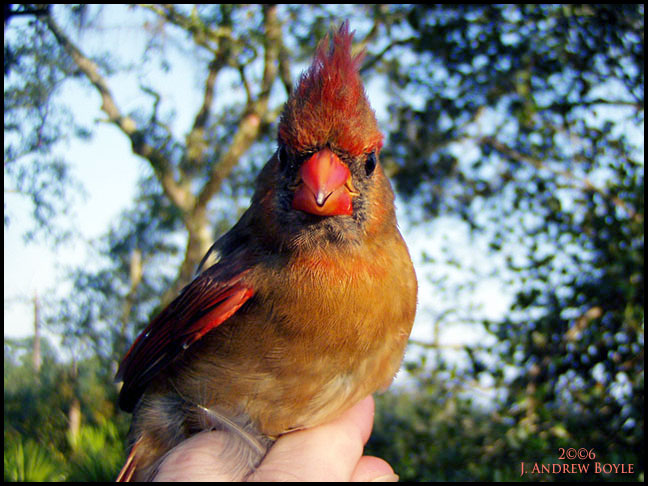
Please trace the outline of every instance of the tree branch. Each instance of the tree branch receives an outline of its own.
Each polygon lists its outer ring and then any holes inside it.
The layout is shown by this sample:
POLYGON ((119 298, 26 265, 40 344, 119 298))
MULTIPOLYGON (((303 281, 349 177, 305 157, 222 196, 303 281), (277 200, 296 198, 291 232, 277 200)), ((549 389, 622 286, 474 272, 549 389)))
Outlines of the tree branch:
POLYGON ((589 107, 600 105, 621 106, 626 106, 634 108, 639 111, 644 109, 644 103, 632 101, 617 99, 608 100, 600 98, 590 100, 581 100, 574 102, 561 101, 552 103, 545 107, 541 107, 541 110, 546 110, 560 112, 566 110, 570 110, 574 108, 589 107))
POLYGON ((172 5, 166 5, 164 9, 157 5, 144 4, 140 6, 153 12, 170 23, 182 29, 183 31, 191 33, 193 39, 196 44, 218 55, 220 43, 225 41, 231 45, 239 46, 242 43, 232 36, 232 28, 227 26, 213 27, 208 27, 196 16, 186 16, 177 11, 172 5))
POLYGON ((187 223, 189 236, 184 260, 180 269, 176 285, 169 289, 163 298, 168 299, 176 293, 183 284, 189 281, 195 270, 195 265, 205 253, 211 244, 211 236, 207 224, 207 204, 221 189, 223 183, 244 154, 258 137, 269 117, 268 104, 271 88, 277 76, 277 61, 282 32, 276 13, 276 5, 264 6, 264 45, 265 51, 263 77, 259 94, 255 100, 249 92, 246 106, 229 146, 218 162, 214 163, 207 181, 200 192, 192 209, 191 218, 187 223))
POLYGON ((264 47, 265 51, 263 77, 259 94, 256 100, 249 99, 245 112, 238 125, 234 136, 230 145, 218 163, 214 164, 210 177, 199 195, 196 206, 205 207, 214 195, 220 191, 223 182, 229 175, 241 157, 250 147, 259 135, 262 122, 267 118, 270 90, 277 76, 277 62, 282 33, 276 12, 276 5, 264 6, 264 47))
POLYGON ((489 136, 479 138, 480 143, 489 145, 502 154, 510 158, 533 166, 538 169, 543 169, 572 181, 576 181, 580 183, 585 191, 594 192, 609 200, 618 207, 622 208, 631 218, 638 222, 642 221, 642 216, 633 209, 628 206, 621 198, 610 194, 602 188, 599 187, 586 177, 580 178, 568 171, 551 168, 541 160, 521 153, 499 141, 495 137, 489 136))
POLYGON ((136 122, 130 117, 122 114, 117 105, 110 89, 106 81, 100 73, 98 65, 86 56, 82 52, 60 28, 51 15, 44 17, 44 21, 59 43, 100 94, 102 101, 101 109, 108 115, 109 121, 113 123, 125 134, 129 137, 134 152, 148 160, 169 199, 180 208, 185 211, 190 208, 193 202, 191 193, 178 185, 173 176, 172 167, 167 158, 158 150, 147 143, 145 139, 145 135, 142 130, 138 130, 136 122))
POLYGON ((363 64, 360 68, 360 73, 363 74, 372 68, 378 62, 384 57, 386 53, 394 47, 409 44, 413 42, 414 38, 406 38, 408 39, 395 40, 391 42, 379 53, 374 56, 372 56, 367 60, 363 64))
POLYGON ((205 129, 213 103, 216 80, 220 71, 226 64, 228 55, 222 54, 216 54, 209 65, 208 74, 206 79, 202 106, 196 116, 191 130, 186 138, 186 152, 189 163, 200 166, 204 163, 204 157, 208 144, 205 129))
POLYGON ((108 116, 111 122, 115 123, 123 132, 130 136, 136 131, 136 123, 132 118, 123 116, 117 106, 110 90, 105 80, 99 73, 99 69, 96 63, 86 57, 58 26, 51 15, 47 15, 44 19, 49 29, 54 35, 59 43, 64 49, 99 92, 102 99, 102 104, 101 108, 108 116))
POLYGON ((279 62, 279 74, 283 84, 286 91, 287 96, 290 96, 293 87, 292 82, 292 77, 290 67, 290 57, 288 52, 282 40, 281 44, 279 48, 279 54, 278 58, 279 62))

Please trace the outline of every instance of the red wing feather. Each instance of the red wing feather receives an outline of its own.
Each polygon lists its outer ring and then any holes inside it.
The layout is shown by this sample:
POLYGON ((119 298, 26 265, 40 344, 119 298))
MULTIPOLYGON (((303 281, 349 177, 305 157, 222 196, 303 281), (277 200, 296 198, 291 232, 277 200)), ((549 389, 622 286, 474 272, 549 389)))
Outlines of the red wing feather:
POLYGON ((141 437, 132 447, 125 463, 118 475, 115 482, 131 482, 132 477, 137 467, 136 449, 141 442, 141 437))
POLYGON ((117 373, 116 379, 124 381, 120 394, 119 403, 121 408, 128 412, 132 411, 144 390, 153 377, 177 358, 181 353, 207 333, 227 320, 254 294, 254 290, 241 280, 245 272, 240 273, 225 281, 220 280, 222 273, 215 266, 195 278, 147 327, 138 337, 124 358, 117 373))

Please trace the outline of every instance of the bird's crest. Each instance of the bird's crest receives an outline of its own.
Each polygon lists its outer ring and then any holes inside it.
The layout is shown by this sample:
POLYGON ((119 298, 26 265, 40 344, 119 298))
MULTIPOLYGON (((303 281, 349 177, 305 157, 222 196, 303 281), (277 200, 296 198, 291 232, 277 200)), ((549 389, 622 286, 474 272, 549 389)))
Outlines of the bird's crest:
POLYGON ((330 143, 354 156, 378 150, 382 147, 383 136, 378 129, 375 115, 369 104, 359 72, 359 67, 365 52, 352 56, 351 51, 353 32, 349 32, 348 23, 344 22, 331 41, 328 35, 319 43, 311 67, 301 75, 298 86, 291 95, 284 108, 279 129, 279 140, 297 152, 317 148, 323 144, 330 143))

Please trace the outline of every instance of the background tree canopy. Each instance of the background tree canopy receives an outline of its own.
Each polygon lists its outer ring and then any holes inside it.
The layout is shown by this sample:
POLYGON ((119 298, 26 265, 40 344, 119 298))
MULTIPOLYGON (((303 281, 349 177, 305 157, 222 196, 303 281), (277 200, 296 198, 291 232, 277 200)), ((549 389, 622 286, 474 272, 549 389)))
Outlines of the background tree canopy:
POLYGON ((108 123, 121 133, 141 162, 135 200, 102 237, 89 243, 92 265, 82 262, 65 276, 72 290, 65 298, 47 300, 43 312, 48 329, 60 334, 75 356, 71 364, 44 343, 35 361, 37 339, 5 340, 5 479, 112 479, 120 466, 128 419, 115 408, 117 390, 112 383, 116 363, 150 317, 189 281, 206 249, 246 208, 254 177, 276 148, 276 120, 294 82, 326 32, 348 18, 358 47, 367 50, 362 70, 371 98, 386 97, 384 165, 400 197, 401 216, 423 286, 416 325, 430 340, 413 339, 406 384, 379 398, 377 420, 367 452, 389 460, 403 480, 503 480, 520 478, 520 464, 589 463, 584 474, 528 473, 524 480, 643 480, 644 462, 644 221, 644 6, 543 5, 539 6, 356 6, 156 5, 125 7, 11 5, 5 8, 5 233, 13 230, 12 202, 18 196, 29 202, 33 221, 25 239, 55 246, 77 237, 67 214, 84 190, 58 146, 74 137, 90 138, 98 125, 108 123), (479 307, 479 288, 496 281, 509 310, 495 318, 479 307), (97 110, 94 125, 77 120, 63 91, 73 85, 97 110), (107 37, 124 22, 135 23, 144 42, 131 45, 128 59, 107 37), (196 106, 174 104, 168 80, 180 75, 195 82, 196 106), (454 241, 432 247, 426 240, 465 227, 468 244, 482 252, 468 257, 454 241), (443 341, 443 330, 458 325, 461 333, 478 339, 453 345, 443 341), (595 459, 560 459, 561 448, 594 451, 595 459), (596 472, 594 463, 632 465, 632 473, 596 472))

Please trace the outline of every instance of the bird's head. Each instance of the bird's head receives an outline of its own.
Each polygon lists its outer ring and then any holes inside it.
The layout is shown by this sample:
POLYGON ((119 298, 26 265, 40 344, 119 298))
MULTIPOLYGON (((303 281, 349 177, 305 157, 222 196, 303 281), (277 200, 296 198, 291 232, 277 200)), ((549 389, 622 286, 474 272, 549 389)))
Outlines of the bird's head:
POLYGON ((353 34, 345 21, 330 41, 328 34, 318 45, 312 64, 301 76, 299 82, 286 103, 280 120, 277 151, 260 175, 255 198, 262 205, 269 220, 276 221, 282 237, 281 245, 291 248, 322 244, 322 240, 341 244, 358 242, 385 224, 395 224, 393 205, 393 193, 379 163, 379 153, 383 143, 383 135, 379 130, 374 112, 369 104, 358 69, 364 53, 352 57, 351 48, 353 34))

